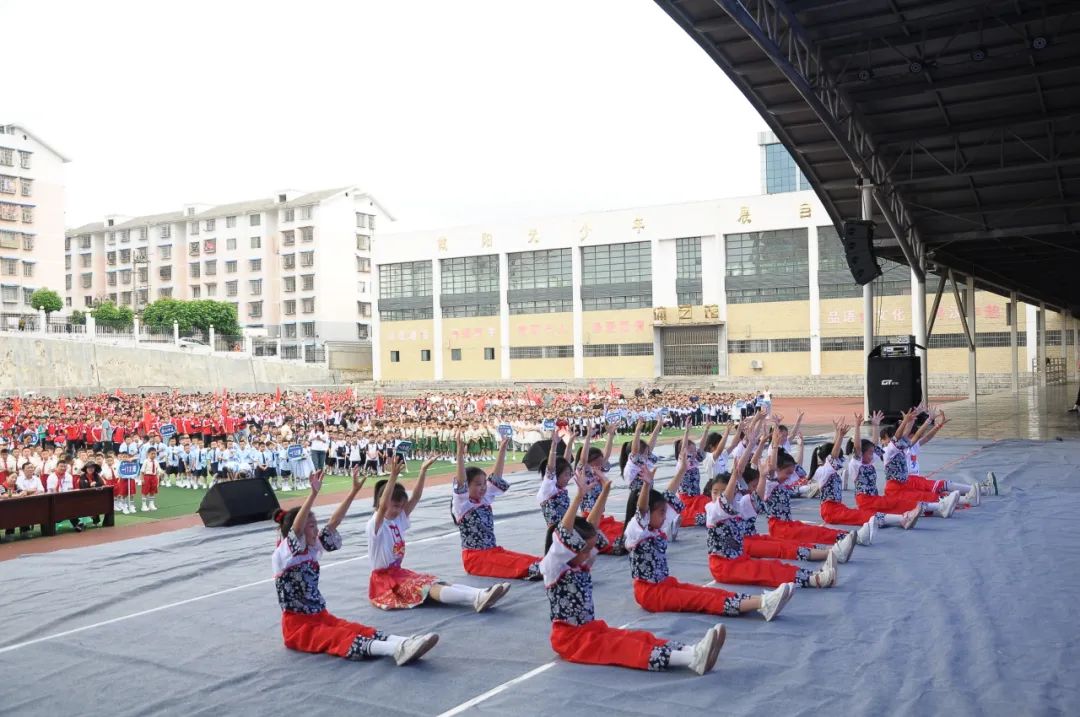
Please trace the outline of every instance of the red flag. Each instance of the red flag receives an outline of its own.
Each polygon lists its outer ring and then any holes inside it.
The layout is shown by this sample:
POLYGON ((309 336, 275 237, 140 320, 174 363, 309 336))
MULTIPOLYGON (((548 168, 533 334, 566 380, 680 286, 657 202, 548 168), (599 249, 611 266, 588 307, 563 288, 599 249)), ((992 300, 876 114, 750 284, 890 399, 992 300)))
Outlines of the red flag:
POLYGON ((349 387, 346 391, 347 399, 351 400, 355 398, 355 392, 353 387, 349 387))
POLYGON ((152 414, 144 405, 142 423, 143 427, 143 431, 148 433, 152 425, 154 425, 154 419, 152 414))
POLYGON ((62 412, 66 412, 67 408, 67 402, 65 397, 61 397, 59 400, 59 410, 62 412))
POLYGON ((122 396, 122 391, 118 388, 116 388, 114 393, 115 397, 119 398, 120 397, 122 396))
POLYGON ((486 400, 483 396, 477 400, 476 404, 476 408, 477 412, 482 413, 485 411, 486 405, 486 400))
POLYGON ((281 390, 279 385, 276 389, 275 396, 275 402, 280 403, 281 401, 281 390))
POLYGON ((381 395, 376 398, 375 405, 375 412, 377 415, 381 415, 383 411, 384 407, 384 400, 381 395))
POLYGON ((323 397, 324 408, 328 414, 331 410, 331 394, 324 394, 323 397))
POLYGON ((16 417, 20 414, 21 410, 21 397, 15 397, 13 401, 13 412, 16 417))
POLYGON ((610 397, 618 397, 618 391, 614 383, 612 381, 609 386, 609 393, 610 397))

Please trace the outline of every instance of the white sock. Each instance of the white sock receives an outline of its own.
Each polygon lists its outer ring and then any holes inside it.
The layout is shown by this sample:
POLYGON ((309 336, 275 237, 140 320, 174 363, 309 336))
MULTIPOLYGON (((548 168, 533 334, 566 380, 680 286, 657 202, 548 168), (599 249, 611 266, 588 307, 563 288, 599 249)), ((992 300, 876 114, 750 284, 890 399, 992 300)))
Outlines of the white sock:
POLYGON ((924 503, 924 511, 933 511, 938 512, 943 508, 939 500, 938 502, 928 503, 924 503))
POLYGON ((694 646, 687 646, 681 649, 671 651, 669 663, 669 667, 689 667, 694 657, 694 646))
POLYGON ((482 591, 476 588, 469 586, 457 584, 440 586, 440 594, 437 601, 448 604, 456 604, 473 605, 476 598, 482 591))
POLYGON ((884 514, 884 525, 894 527, 901 526, 903 522, 903 516, 894 514, 884 514))
POLYGON ((967 495, 972 489, 972 485, 950 481, 946 481, 946 487, 949 492, 958 491, 963 495, 967 495))
POLYGON ((389 639, 385 640, 373 640, 370 646, 370 656, 393 656, 399 643, 393 642, 389 639))

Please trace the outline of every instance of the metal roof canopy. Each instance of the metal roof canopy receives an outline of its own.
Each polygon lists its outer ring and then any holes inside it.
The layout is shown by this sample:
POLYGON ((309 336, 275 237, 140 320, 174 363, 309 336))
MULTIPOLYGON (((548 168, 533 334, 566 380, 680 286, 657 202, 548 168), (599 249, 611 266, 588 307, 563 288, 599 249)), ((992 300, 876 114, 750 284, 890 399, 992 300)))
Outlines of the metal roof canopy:
POLYGON ((881 217, 875 243, 879 255, 910 265, 921 274, 938 266, 973 277, 979 287, 1000 293, 1015 291, 1025 300, 1080 314, 1080 3, 1073 0, 655 0, 725 71, 788 149, 817 192, 835 225, 860 216, 859 181, 870 182, 881 217))

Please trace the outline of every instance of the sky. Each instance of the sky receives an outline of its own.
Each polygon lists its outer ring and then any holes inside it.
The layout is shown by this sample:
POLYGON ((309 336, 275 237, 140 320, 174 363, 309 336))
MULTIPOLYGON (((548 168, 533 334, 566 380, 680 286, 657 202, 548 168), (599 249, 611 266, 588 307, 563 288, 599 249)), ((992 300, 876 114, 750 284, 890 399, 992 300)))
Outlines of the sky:
POLYGON ((279 190, 359 185, 396 215, 395 232, 758 193, 761 182, 756 134, 766 125, 706 54, 652 0, 363 0, 130 2, 117 0, 0 0, 5 53, 16 69, 0 107, 0 123, 20 122, 71 159, 67 169, 67 226, 74 227, 112 214, 133 215, 173 211, 190 202, 222 203, 268 196, 279 190))

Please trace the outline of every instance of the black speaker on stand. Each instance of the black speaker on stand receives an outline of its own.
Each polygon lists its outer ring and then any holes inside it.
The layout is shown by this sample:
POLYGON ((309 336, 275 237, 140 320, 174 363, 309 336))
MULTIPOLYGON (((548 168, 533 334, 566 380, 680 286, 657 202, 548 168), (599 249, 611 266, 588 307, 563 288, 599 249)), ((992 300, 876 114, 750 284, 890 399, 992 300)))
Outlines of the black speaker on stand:
POLYGON ((216 483, 207 491, 197 512, 206 527, 222 527, 249 523, 272 519, 273 515, 280 507, 277 497, 267 480, 263 478, 250 478, 216 483))
POLYGON ((868 355, 866 371, 869 412, 881 411, 885 416, 885 420, 890 423, 898 421, 901 414, 922 402, 922 382, 921 359, 916 353, 914 337, 896 338, 890 343, 877 346, 868 355))
POLYGON ((843 234, 843 241, 846 261, 855 281, 861 285, 866 285, 883 274, 877 263, 873 245, 875 223, 871 221, 857 220, 844 221, 843 234))

